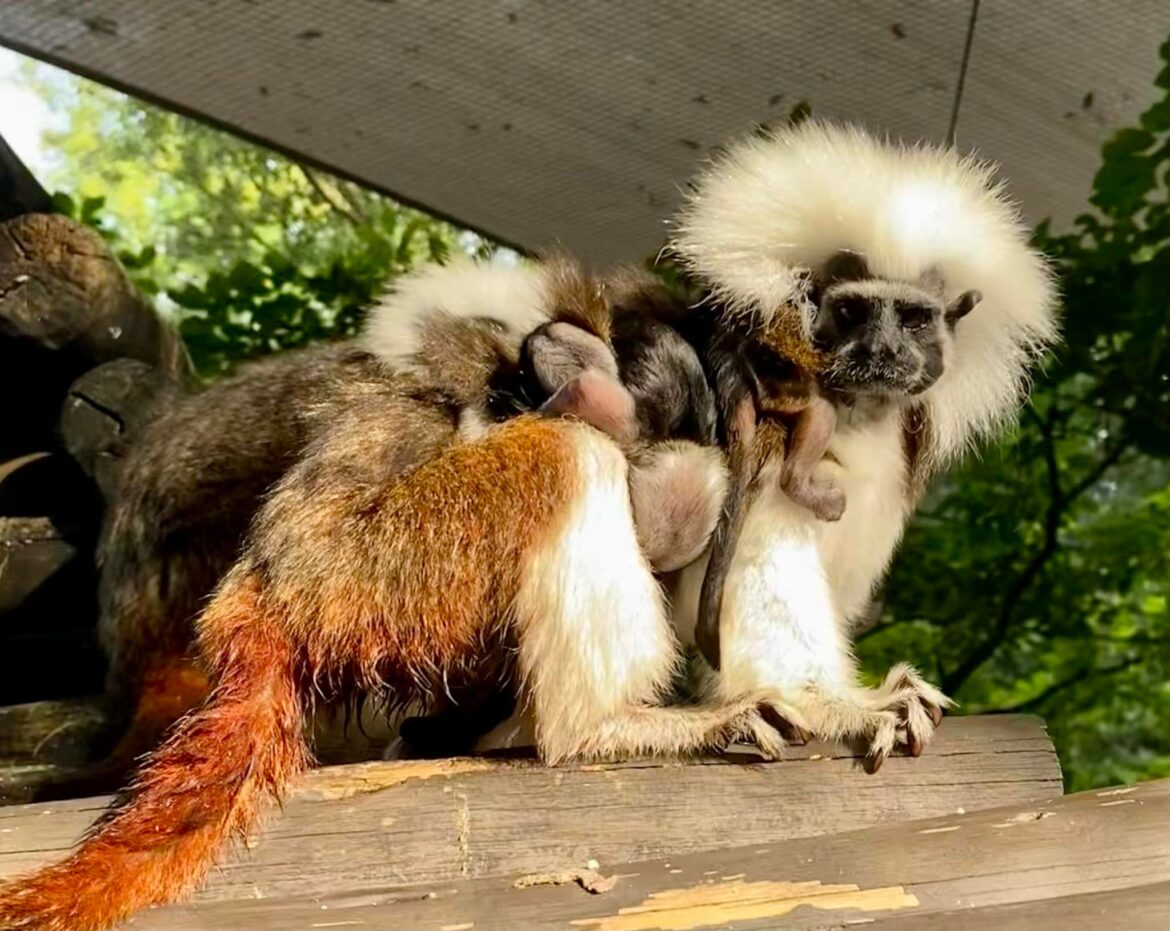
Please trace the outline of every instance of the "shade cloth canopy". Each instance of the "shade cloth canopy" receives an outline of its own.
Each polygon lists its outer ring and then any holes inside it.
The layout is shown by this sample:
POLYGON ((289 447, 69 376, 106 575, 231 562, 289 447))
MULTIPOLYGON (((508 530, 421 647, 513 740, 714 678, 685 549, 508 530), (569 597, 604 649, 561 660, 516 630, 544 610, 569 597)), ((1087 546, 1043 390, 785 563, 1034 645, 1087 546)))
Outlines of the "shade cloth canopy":
MULTIPOLYGON (((683 184, 715 146, 764 122, 780 120, 802 99, 821 117, 854 119, 907 139, 946 139, 972 16, 972 0, 921 0, 788 2, 751 0, 20 0, 4 0, 0 13, 0 43, 236 131, 526 249, 557 242, 597 262, 639 258, 657 249, 683 184)), ((1152 98, 1158 46, 1170 32, 1170 4, 1162 0, 1030 0, 1026 4, 987 0, 977 11, 957 124, 957 143, 999 161, 1032 222, 1051 216, 1059 226, 1083 210, 1102 142, 1113 129, 1132 121, 1152 98)))

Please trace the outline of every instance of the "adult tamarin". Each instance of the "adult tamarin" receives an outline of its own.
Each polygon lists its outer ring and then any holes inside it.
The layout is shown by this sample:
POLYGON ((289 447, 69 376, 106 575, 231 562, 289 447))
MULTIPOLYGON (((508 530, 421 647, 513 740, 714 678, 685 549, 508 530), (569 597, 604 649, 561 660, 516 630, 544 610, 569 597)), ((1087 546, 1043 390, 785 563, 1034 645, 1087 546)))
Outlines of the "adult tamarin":
POLYGON ((780 488, 793 503, 806 508, 821 520, 838 520, 845 509, 845 495, 837 482, 817 469, 829 446, 836 423, 836 406, 853 408, 879 401, 904 402, 927 391, 945 371, 945 348, 957 324, 982 298, 977 291, 966 291, 945 306, 940 284, 930 271, 917 283, 878 279, 871 275, 862 256, 841 251, 811 276, 805 298, 811 307, 810 338, 805 337, 801 311, 794 304, 777 309, 767 322, 716 319, 717 331, 707 342, 707 358, 714 374, 733 480, 723 516, 714 538, 701 593, 694 639, 712 668, 719 669, 719 615, 726 577, 741 527, 748 495, 766 461, 782 462, 778 475, 780 488))
MULTIPOLYGON (((165 728, 206 694, 206 677, 191 655, 194 618, 234 558, 264 493, 298 457, 317 430, 354 402, 371 397, 410 398, 433 413, 436 426, 429 438, 433 453, 479 433, 487 425, 538 405, 548 394, 528 398, 517 386, 530 385, 519 371, 523 336, 553 319, 561 306, 568 320, 589 307, 585 276, 564 260, 517 267, 464 261, 443 268, 428 267, 397 281, 393 291, 370 311, 362 336, 356 340, 284 354, 245 366, 238 375, 160 406, 122 468, 117 499, 108 513, 99 547, 101 617, 98 630, 110 660, 107 693, 113 752, 87 772, 47 788, 45 795, 76 795, 116 786, 137 756, 155 746, 165 728)), ((647 278, 623 274, 606 282, 609 302, 669 303, 647 278)), ((669 424, 674 436, 690 437, 699 427, 680 423, 669 424)), ((624 341, 626 324, 621 323, 613 337, 624 341)))
MULTIPOLYGON (((849 646, 849 624, 861 612, 889 562, 924 485, 934 472, 1010 422, 1025 396, 1029 370, 1057 334, 1055 293, 1049 271, 988 165, 932 146, 902 147, 851 128, 811 122, 733 146, 698 182, 677 220, 672 247, 707 292, 709 311, 720 321, 749 321, 749 332, 767 328, 782 308, 798 307, 805 341, 812 343, 815 304, 808 299, 810 284, 838 252, 863 257, 868 278, 912 284, 926 277, 936 283, 942 306, 951 307, 965 294, 981 292, 978 311, 957 321, 939 345, 944 370, 934 383, 917 395, 870 393, 837 405, 838 422, 823 466, 841 486, 849 503, 839 521, 827 524, 791 502, 778 486, 779 456, 765 462, 731 561, 720 607, 720 669, 710 680, 711 694, 727 698, 773 687, 798 710, 804 726, 820 737, 861 741, 875 767, 900 742, 916 752, 932 735, 931 711, 948 701, 907 666, 895 666, 878 689, 861 686, 849 646)), ((676 620, 684 634, 691 633, 705 569, 698 564, 683 571, 674 600, 676 620)), ((853 360, 860 376, 874 369, 872 348, 858 344, 853 360)))
POLYGON ((523 415, 434 455, 432 437, 450 429, 449 417, 425 400, 384 393, 354 400, 310 440, 304 453, 271 490, 254 521, 241 557, 224 578, 198 624, 200 647, 216 687, 206 705, 184 718, 144 766, 131 789, 65 861, 0 890, 0 922, 4 927, 80 931, 108 927, 141 906, 173 900, 200 881, 226 839, 253 827, 265 797, 279 794, 308 763, 304 721, 317 702, 341 703, 360 693, 378 695, 390 704, 425 703, 433 695, 499 676, 501 661, 535 716, 538 749, 545 760, 688 753, 748 738, 769 758, 782 753, 783 738, 767 721, 785 712, 765 694, 683 707, 661 707, 680 656, 659 586, 641 550, 632 517, 626 458, 615 442, 585 423, 523 415))

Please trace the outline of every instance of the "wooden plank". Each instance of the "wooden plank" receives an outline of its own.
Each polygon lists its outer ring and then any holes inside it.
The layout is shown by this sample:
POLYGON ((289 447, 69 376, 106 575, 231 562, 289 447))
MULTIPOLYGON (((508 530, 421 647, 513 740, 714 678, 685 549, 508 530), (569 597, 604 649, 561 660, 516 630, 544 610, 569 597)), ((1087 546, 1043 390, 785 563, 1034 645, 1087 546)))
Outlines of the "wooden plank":
POLYGON ((0 613, 11 612, 78 555, 76 546, 68 540, 48 517, 0 517, 0 613))
POLYGON ((242 901, 173 906, 139 916, 136 931, 239 931, 270 928, 401 928, 422 929, 631 931, 698 928, 843 929, 872 924, 882 928, 942 928, 975 931, 996 928, 1170 928, 1170 834, 1170 779, 1143 785, 1053 798, 1047 801, 832 835, 622 864, 601 864, 601 873, 619 878, 610 891, 592 896, 574 884, 518 886, 516 875, 453 883, 436 883, 356 893, 341 879, 330 894, 272 901, 242 901))
POLYGON ((896 928, 900 931, 927 931, 932 928, 950 931, 1040 931, 1045 928, 1063 931, 1099 931, 1106 928, 1124 929, 1128 931, 1165 931, 1170 925, 1170 883, 1154 883, 1146 886, 1022 903, 933 913, 912 917, 897 915, 875 922, 877 929, 896 928))
MULTIPOLYGON (((335 890, 341 880, 351 890, 572 867, 593 858, 606 862, 624 862, 742 844, 758 844, 1060 795, 1060 766, 1040 720, 1027 716, 948 718, 928 752, 918 760, 893 758, 874 776, 863 774, 859 760, 842 749, 820 746, 794 749, 789 761, 769 764, 709 760, 691 764, 651 762, 546 768, 529 761, 457 760, 361 764, 319 770, 305 779, 279 817, 273 817, 259 842, 229 857, 200 896, 206 900, 317 894, 335 890)), ((0 877, 58 859, 103 807, 102 799, 0 809, 0 877)))
MULTIPOLYGON (((106 726, 106 718, 99 696, 0 706, 0 807, 34 803, 44 799, 46 790, 84 776, 94 741, 106 726)), ((314 721, 314 741, 317 759, 323 764, 350 763, 380 759, 394 735, 383 714, 372 706, 363 709, 359 727, 356 720, 347 722, 342 714, 322 711, 314 721)), ((0 517, 0 536, 3 521, 0 517)))

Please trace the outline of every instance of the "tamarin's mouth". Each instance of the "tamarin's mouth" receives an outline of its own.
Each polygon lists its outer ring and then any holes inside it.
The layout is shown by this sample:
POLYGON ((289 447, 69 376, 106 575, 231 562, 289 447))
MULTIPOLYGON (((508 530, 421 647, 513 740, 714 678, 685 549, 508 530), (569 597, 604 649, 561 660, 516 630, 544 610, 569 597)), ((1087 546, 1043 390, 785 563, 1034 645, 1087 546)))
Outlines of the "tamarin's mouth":
POLYGON ((891 394, 917 394, 929 387, 933 382, 920 367, 911 368, 898 366, 877 365, 838 360, 821 376, 825 385, 835 390, 858 394, 872 393, 891 394))

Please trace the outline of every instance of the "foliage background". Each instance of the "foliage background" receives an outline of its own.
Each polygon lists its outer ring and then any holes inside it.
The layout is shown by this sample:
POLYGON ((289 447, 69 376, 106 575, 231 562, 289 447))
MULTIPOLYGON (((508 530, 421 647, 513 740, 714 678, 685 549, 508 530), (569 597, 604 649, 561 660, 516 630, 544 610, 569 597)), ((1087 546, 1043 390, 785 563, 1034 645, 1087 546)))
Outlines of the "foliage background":
MULTIPOLYGON (((1065 342, 1038 378, 1018 431, 938 482, 911 527, 883 594, 877 622, 860 636, 859 652, 873 672, 909 657, 972 712, 1030 711, 1046 716, 1072 789, 1170 774, 1170 291, 1170 40, 1162 47, 1161 100, 1106 145, 1085 213, 1067 233, 1040 227, 1036 240, 1055 260, 1065 301, 1065 342)), ((113 242, 137 283, 177 320, 201 373, 214 377, 241 359, 353 331, 361 309, 387 280, 419 261, 442 257, 452 250, 491 252, 491 244, 375 194, 216 131, 50 69, 29 64, 27 78, 64 119, 45 141, 57 156, 57 169, 44 181, 69 192, 58 200, 69 213, 95 225, 113 242)))

